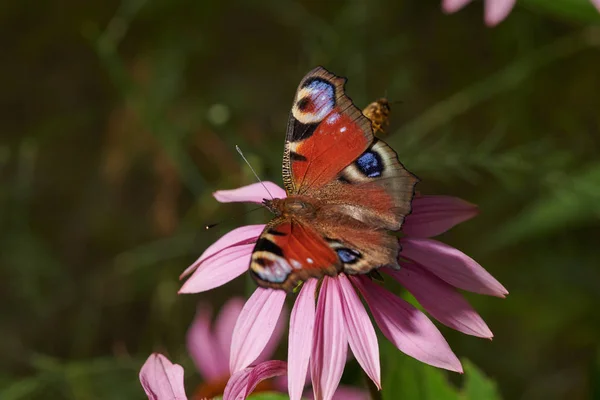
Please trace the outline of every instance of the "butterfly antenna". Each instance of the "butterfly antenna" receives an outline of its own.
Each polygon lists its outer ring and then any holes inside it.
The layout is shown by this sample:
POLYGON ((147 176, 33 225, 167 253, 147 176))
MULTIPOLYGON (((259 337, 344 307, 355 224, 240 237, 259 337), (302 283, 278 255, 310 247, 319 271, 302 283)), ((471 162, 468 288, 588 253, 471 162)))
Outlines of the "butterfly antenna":
POLYGON ((219 225, 224 222, 230 220, 236 219, 240 217, 263 208, 262 206, 255 208, 245 212, 241 214, 236 215, 229 218, 227 218, 216 223, 209 224, 205 225, 205 229, 208 230, 219 225))
POLYGON ((256 178, 262 185, 271 198, 272 199, 274 199, 273 195, 270 192, 267 187, 259 177, 257 173, 256 173, 254 169, 246 158, 238 145, 235 146, 237 151, 248 166, 256 178))

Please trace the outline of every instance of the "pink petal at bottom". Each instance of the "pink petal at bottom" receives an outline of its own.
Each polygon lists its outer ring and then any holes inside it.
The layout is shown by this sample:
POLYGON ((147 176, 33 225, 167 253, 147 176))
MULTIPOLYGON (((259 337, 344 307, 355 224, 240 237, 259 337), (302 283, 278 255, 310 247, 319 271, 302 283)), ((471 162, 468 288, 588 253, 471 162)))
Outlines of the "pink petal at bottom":
POLYGON ((461 9, 462 8, 472 0, 443 0, 442 7, 443 11, 447 13, 453 13, 461 9))
POLYGON ((230 362, 229 364, 231 373, 235 373, 245 368, 257 359, 267 344, 275 328, 283 307, 286 295, 284 291, 279 290, 267 289, 259 287, 248 300, 241 312, 235 326, 232 340, 230 362))
POLYGON ((274 361, 268 361, 261 363, 254 367, 244 369, 235 373, 228 382, 223 395, 223 400, 243 400, 248 397, 260 382, 278 376, 285 375, 287 370, 285 362, 276 360, 274 361))
POLYGON ((145 392, 150 400, 187 400, 184 387, 184 370, 180 365, 171 363, 166 357, 160 354, 154 353, 147 360, 142 367, 139 374, 139 378, 145 392))
POLYGON ((245 302, 245 299, 241 297, 234 297, 227 301, 221 308, 214 325, 214 335, 218 343, 222 357, 218 362, 219 368, 222 372, 221 376, 229 374, 229 368, 228 361, 230 358, 231 343, 235 325, 243 307, 245 302))
POLYGON ((220 252, 218 256, 212 257, 201 264, 181 287, 178 293, 197 293, 209 290, 223 285, 236 278, 248 270, 251 256, 255 244, 246 244, 228 248, 220 252))
POLYGON ((441 242, 432 239, 410 238, 406 237, 399 240, 402 246, 401 257, 405 257, 413 261, 451 285, 458 288, 476 293, 504 297, 508 292, 494 277, 470 257, 458 250, 441 242))
POLYGON ((510 12, 515 4, 516 0, 486 0, 485 5, 485 18, 484 16, 485 21, 488 26, 495 26, 507 17, 510 12))
POLYGON ((398 271, 383 267, 382 271, 390 275, 400 283, 410 292, 429 314, 445 325, 469 335, 486 338, 492 338, 493 334, 480 316, 469 304, 460 293, 450 285, 417 265, 410 263, 403 263, 402 268, 398 271))
POLYGON ((269 181, 263 181, 238 188, 230 190, 222 190, 214 192, 213 195, 220 203, 237 202, 251 202, 261 204, 263 199, 280 198, 286 198, 286 191, 274 183, 269 181))
POLYGON ((209 305, 199 304, 194 320, 187 332, 186 338, 188 351, 196 367, 203 377, 208 380, 217 379, 228 373, 228 365, 223 360, 224 355, 219 347, 217 338, 211 333, 211 311, 209 305))
POLYGON ((342 306, 344 317, 345 327, 347 334, 350 347, 358 362, 366 373, 375 384, 380 391, 381 389, 380 364, 379 351, 376 333, 371 321, 362 303, 349 280, 344 274, 340 274, 332 283, 337 284, 339 292, 342 294, 342 306))
MULTIPOLYGON (((366 390, 365 390, 350 386, 344 385, 340 385, 333 396, 332 400, 369 400, 372 398, 366 390)), ((303 397, 309 399, 314 399, 314 395, 311 390, 306 390, 303 397)))
POLYGON ((596 7, 599 12, 600 12, 600 0, 591 0, 592 4, 596 7))
POLYGON ((341 302, 341 295, 337 286, 332 280, 337 279, 326 276, 323 280, 319 295, 316 312, 313 345, 310 363, 311 376, 315 398, 319 400, 331 400, 338 386, 346 363, 348 340, 344 327, 343 312, 341 302))
POLYGON ((475 216, 478 212, 477 206, 455 197, 447 196, 422 196, 414 197, 412 204, 412 212, 406 218, 402 230, 407 236, 418 237, 431 237, 439 235, 450 229, 454 226, 475 216))
POLYGON ((305 383, 313 341, 315 317, 315 302, 314 298, 317 281, 316 279, 309 279, 304 284, 295 302, 290 318, 288 348, 288 392, 291 400, 300 400, 305 383))
POLYGON ((351 278, 365 299, 375 320, 383 333, 399 350, 416 359, 430 365, 462 373, 462 368, 459 360, 453 353, 445 339, 435 326, 421 311, 374 283, 368 278, 364 276, 357 276, 351 278))

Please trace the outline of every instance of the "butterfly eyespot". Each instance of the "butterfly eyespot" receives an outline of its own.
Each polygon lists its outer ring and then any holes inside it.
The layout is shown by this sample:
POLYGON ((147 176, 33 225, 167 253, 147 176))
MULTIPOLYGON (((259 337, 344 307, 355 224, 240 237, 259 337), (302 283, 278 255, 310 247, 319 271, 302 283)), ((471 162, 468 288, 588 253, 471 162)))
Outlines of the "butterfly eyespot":
POLYGON ((354 250, 346 248, 340 248, 336 250, 336 251, 339 258, 344 264, 351 264, 357 261, 360 257, 360 253, 354 250))
POLYGON ((292 110, 293 116, 302 124, 315 124, 320 122, 335 108, 335 88, 330 82, 317 78, 307 80, 298 92, 297 100, 292 110))
POLYGON ((356 160, 356 164, 358 168, 364 175, 368 177, 373 178, 381 176, 383 171, 384 165, 380 156, 376 151, 369 150, 364 153, 356 160))

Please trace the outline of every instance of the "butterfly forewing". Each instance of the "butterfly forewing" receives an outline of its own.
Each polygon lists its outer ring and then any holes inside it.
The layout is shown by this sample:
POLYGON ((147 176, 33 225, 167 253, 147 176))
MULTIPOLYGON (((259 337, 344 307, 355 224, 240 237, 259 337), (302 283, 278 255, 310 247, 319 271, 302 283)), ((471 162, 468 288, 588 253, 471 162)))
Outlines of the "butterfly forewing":
POLYGON ((364 152, 373 140, 373 136, 370 122, 344 93, 344 86, 346 79, 335 76, 321 67, 317 67, 303 78, 297 90, 288 123, 284 153, 283 178, 287 194, 305 194, 311 189, 320 187, 335 179, 342 169, 348 165, 364 152))

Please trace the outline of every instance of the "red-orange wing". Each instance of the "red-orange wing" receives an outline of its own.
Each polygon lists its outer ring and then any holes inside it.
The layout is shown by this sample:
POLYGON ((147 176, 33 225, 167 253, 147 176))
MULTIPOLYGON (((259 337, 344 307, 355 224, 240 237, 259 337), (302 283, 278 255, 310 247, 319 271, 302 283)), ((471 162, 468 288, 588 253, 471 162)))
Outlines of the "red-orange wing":
POLYGON ((298 283, 311 277, 320 278, 325 275, 335 276, 341 271, 342 265, 337 255, 321 235, 312 228, 297 221, 283 218, 278 218, 269 223, 257 241, 252 256, 250 267, 251 274, 260 286, 291 291, 298 283))
POLYGON ((303 78, 297 90, 288 123, 283 162, 283 180, 288 194, 305 194, 309 191, 323 186, 336 178, 343 169, 357 159, 372 143, 374 138, 370 122, 344 93, 345 78, 338 77, 321 67, 317 67, 303 78))

